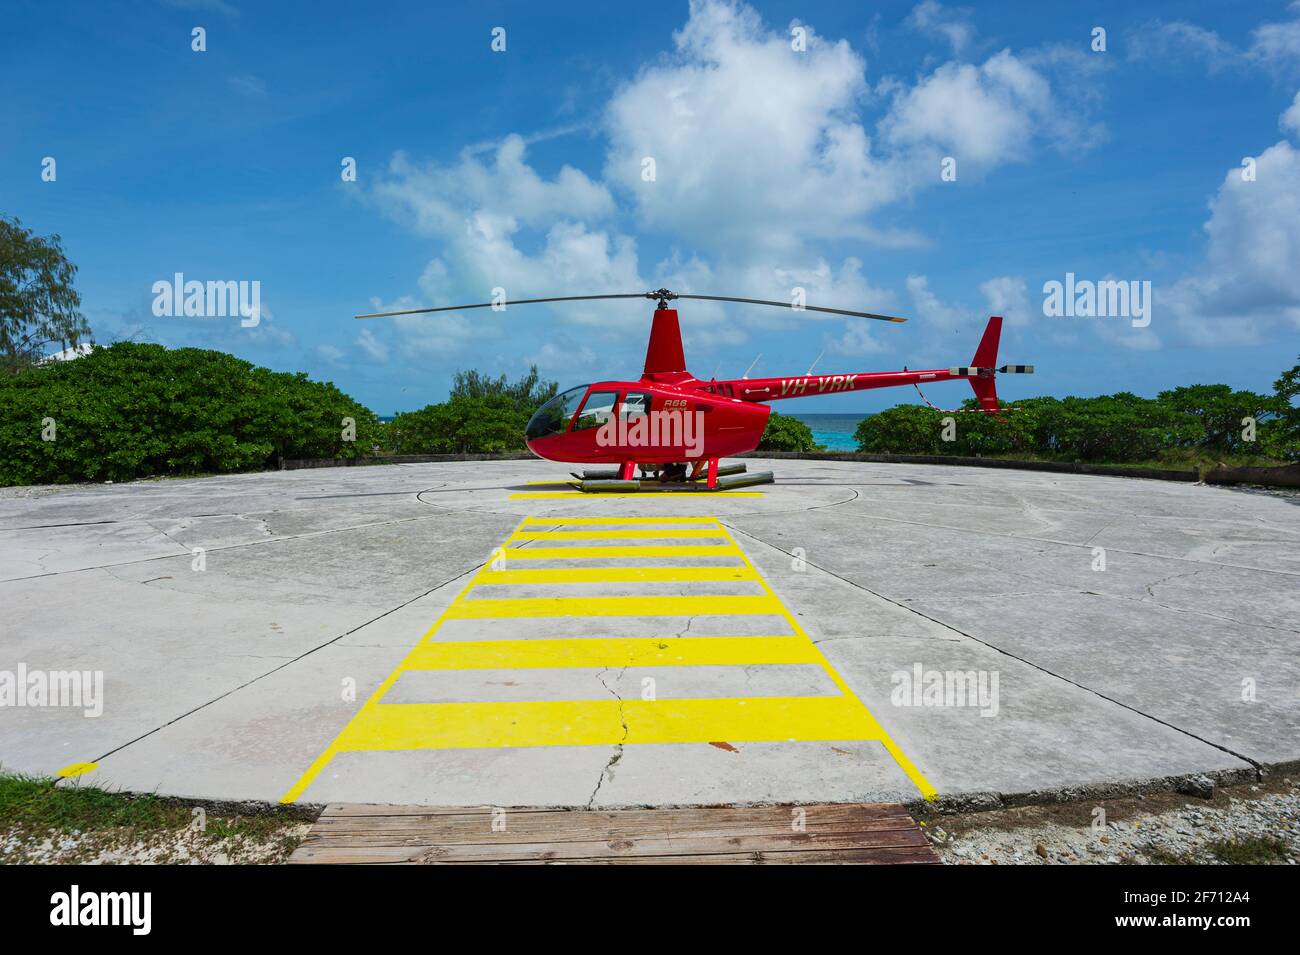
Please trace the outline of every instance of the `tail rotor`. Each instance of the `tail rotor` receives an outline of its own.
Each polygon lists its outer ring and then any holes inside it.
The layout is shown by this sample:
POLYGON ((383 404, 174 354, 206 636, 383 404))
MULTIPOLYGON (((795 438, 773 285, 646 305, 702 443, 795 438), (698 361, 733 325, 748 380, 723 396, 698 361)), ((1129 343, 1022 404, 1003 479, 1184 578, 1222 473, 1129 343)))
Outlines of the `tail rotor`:
POLYGON ((1000 408, 996 388, 996 374, 1033 374, 1033 365, 996 365, 1003 317, 991 316, 972 360, 972 366, 954 367, 949 369, 951 375, 968 378, 982 411, 995 414, 1000 408))

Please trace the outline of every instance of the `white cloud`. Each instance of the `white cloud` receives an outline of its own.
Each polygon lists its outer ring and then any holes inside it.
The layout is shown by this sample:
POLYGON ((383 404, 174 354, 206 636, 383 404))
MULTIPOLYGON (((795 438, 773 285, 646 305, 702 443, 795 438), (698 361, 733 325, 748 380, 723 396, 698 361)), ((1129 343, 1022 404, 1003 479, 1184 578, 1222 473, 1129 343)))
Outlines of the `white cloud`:
MULTIPOLYGON (((615 212, 610 191, 571 166, 563 166, 553 179, 545 179, 525 161, 525 140, 513 134, 505 138, 485 163, 468 149, 452 167, 416 163, 399 152, 369 197, 386 213, 439 243, 440 254, 429 262, 417 284, 429 303, 440 306, 491 301, 495 288, 504 288, 507 298, 540 297, 570 293, 639 291, 647 286, 638 273, 635 242, 598 224, 615 212)), ((458 348, 476 337, 501 335, 518 314, 509 308, 502 312, 480 311, 398 319, 395 327, 415 350, 429 353, 458 348)), ((557 309, 562 320, 599 325, 617 338, 622 329, 607 322, 615 307, 576 303, 557 309)), ((419 307, 414 299, 378 310, 419 307)))
POLYGON ((1024 160, 1038 131, 1057 128, 1057 105, 1046 77, 1005 49, 981 65, 945 63, 911 89, 899 94, 880 128, 890 142, 901 147, 934 146, 958 159, 959 176, 963 160, 985 168, 999 161, 1024 160))
MULTIPOLYGON (((1064 67, 1062 59, 1004 50, 980 64, 943 64, 911 84, 892 79, 871 92, 865 59, 846 40, 829 41, 807 26, 806 52, 792 50, 789 29, 767 27, 753 9, 730 0, 694 0, 672 50, 619 87, 602 115, 607 145, 600 179, 568 166, 546 176, 527 161, 527 139, 513 133, 497 143, 470 146, 451 164, 426 163, 398 152, 367 198, 382 210, 437 245, 418 286, 421 298, 436 306, 487 300, 498 285, 512 297, 632 291, 663 285, 680 290, 788 300, 792 286, 803 286, 810 304, 897 313, 896 296, 866 279, 857 258, 829 255, 826 242, 856 240, 894 246, 923 244, 923 237, 887 223, 887 207, 940 183, 938 157, 950 151, 979 172, 1023 158, 1043 139, 1064 143, 1080 124, 1077 114, 1063 122, 1052 77, 1064 67), (646 229, 681 247, 652 268, 641 262, 631 231, 646 229), (642 159, 655 159, 655 182, 642 181, 642 159)), ((787 328, 820 316, 749 309, 725 306, 692 301, 685 333, 688 347, 708 351, 745 342, 748 328, 787 328)), ((584 326, 584 342, 629 347, 644 341, 646 302, 568 304, 552 309, 560 322, 584 326)), ((472 335, 512 340, 510 319, 484 311, 395 322, 394 331, 415 349, 458 348, 472 335)), ((894 344, 884 326, 871 332, 847 328, 836 347, 860 351, 894 344)), ((915 25, 938 29, 965 16, 922 3, 914 13, 915 25)), ((953 33, 950 40, 964 47, 970 39, 953 33)))
POLYGON ((970 21, 970 11, 964 8, 946 8, 934 0, 924 0, 914 8, 904 22, 908 25, 924 33, 941 36, 950 44, 954 55, 960 56, 969 45, 976 31, 970 21))
POLYGON ((880 331, 872 320, 864 319, 845 319, 844 324, 844 331, 838 336, 825 335, 823 340, 826 350, 836 354, 851 357, 858 357, 880 353, 889 350, 887 346, 879 340, 880 331))
POLYGON ((1292 103, 1280 118, 1279 123, 1280 127, 1284 132, 1289 131, 1298 138, 1300 138, 1300 92, 1297 93, 1292 103))
MULTIPOLYGON (((499 313, 477 310, 473 312, 451 312, 397 316, 393 318, 366 320, 371 327, 364 328, 354 343, 369 360, 382 363, 388 361, 390 328, 401 340, 401 352, 423 358, 439 358, 455 353, 472 344, 482 345, 486 340, 501 337, 501 318, 499 313), (476 315, 472 322, 467 315, 476 315)), ((403 296, 390 302, 373 296, 369 301, 371 312, 390 312, 420 308, 426 304, 411 296, 403 296)), ((419 284, 424 285, 440 263, 436 259, 427 269, 419 284)))
POLYGON ((1196 345, 1251 344, 1274 339, 1280 333, 1293 334, 1300 329, 1300 170, 1300 150, 1287 141, 1279 141, 1256 157, 1256 180, 1244 181, 1241 167, 1229 169, 1210 205, 1210 216, 1204 226, 1208 239, 1204 262, 1194 272, 1177 282, 1165 297, 1182 333, 1196 345))
POLYGON ((1300 3, 1293 3, 1290 8, 1297 18, 1290 21, 1263 24, 1252 31, 1252 44, 1248 53, 1249 57, 1271 67, 1284 70, 1300 65, 1300 3))
POLYGON ((538 226, 561 218, 600 219, 614 212, 613 200, 606 188, 570 166, 563 166, 553 181, 546 181, 525 160, 526 146, 522 136, 509 135, 497 147, 490 163, 481 162, 474 153, 466 150, 456 164, 444 167, 433 163, 418 164, 401 151, 393 156, 387 174, 373 190, 373 196, 390 213, 404 220, 417 231, 428 236, 449 236, 470 229, 490 238, 526 226, 538 226))
POLYGON ((1224 40, 1215 32, 1184 21, 1167 22, 1153 21, 1138 28, 1127 37, 1127 56, 1129 60, 1155 63, 1171 61, 1183 56, 1201 60, 1212 74, 1240 61, 1241 53, 1232 44, 1224 40))
POLYGON ((907 277, 906 284, 917 318, 921 320, 929 327, 941 332, 955 330, 969 321, 970 317, 968 310, 956 305, 943 302, 929 287, 928 277, 914 274, 907 277))
POLYGON ((374 333, 368 328, 363 328, 355 340, 356 344, 371 362, 386 363, 389 357, 389 350, 387 345, 378 339, 374 333))
POLYGON ((544 342, 538 350, 524 359, 525 364, 536 365, 540 368, 562 368, 570 378, 561 384, 562 389, 568 387, 580 377, 589 379, 604 370, 608 372, 608 363, 591 348, 576 342, 565 335, 558 340, 544 342))
POLYGON ((978 68, 948 64, 912 88, 893 80, 881 86, 890 99, 870 92, 865 59, 846 42, 822 39, 809 26, 806 52, 792 51, 788 31, 767 29, 751 8, 717 0, 695 0, 688 23, 674 35, 675 50, 619 89, 606 112, 610 142, 604 173, 607 183, 633 203, 638 224, 680 237, 720 261, 744 263, 752 272, 816 268, 820 257, 809 248, 825 240, 854 239, 892 246, 923 244, 921 236, 877 221, 877 213, 920 189, 939 185, 939 148, 956 152, 986 169, 1007 160, 1024 158, 1040 132, 1068 140, 1046 72, 1005 50, 978 68), (869 115, 883 112, 879 138, 872 137, 869 115), (655 180, 643 181, 643 160, 654 159, 655 180))
POLYGON ((1008 326, 1021 327, 1028 325, 1035 315, 1042 316, 1041 303, 1036 307, 1030 305, 1025 279, 1018 277, 1002 276, 990 279, 978 286, 988 307, 989 315, 1001 315, 1008 326))
POLYGON ((864 60, 843 40, 831 44, 808 27, 806 52, 793 52, 788 33, 766 30, 753 9, 722 2, 691 2, 689 22, 674 35, 675 52, 618 90, 606 112, 610 142, 605 169, 606 179, 632 197, 641 220, 649 226, 694 236, 694 241, 714 249, 765 249, 785 255, 809 238, 876 237, 863 215, 897 197, 896 176, 881 168, 858 114, 867 94, 864 60), (642 181, 643 159, 654 158, 656 181, 642 181))
POLYGON ((1164 62, 1187 58, 1203 62, 1211 74, 1230 68, 1261 66, 1277 74, 1293 75, 1300 66, 1300 2, 1290 4, 1291 20, 1262 23, 1251 31, 1251 43, 1240 48, 1211 30, 1183 21, 1166 22, 1155 20, 1142 26, 1128 36, 1128 59, 1152 62, 1164 62))

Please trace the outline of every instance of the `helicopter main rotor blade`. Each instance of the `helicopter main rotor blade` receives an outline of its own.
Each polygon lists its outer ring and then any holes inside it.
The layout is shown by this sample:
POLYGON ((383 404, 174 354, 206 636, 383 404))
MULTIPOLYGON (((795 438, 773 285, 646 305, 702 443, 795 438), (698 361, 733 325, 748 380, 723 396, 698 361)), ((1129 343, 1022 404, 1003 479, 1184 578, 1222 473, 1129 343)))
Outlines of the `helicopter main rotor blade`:
POLYGON ((887 321, 897 323, 907 322, 907 318, 865 312, 807 305, 797 307, 788 302, 721 296, 686 294, 676 294, 675 298, 755 304, 786 308, 798 311, 804 310, 887 321))
POLYGON ((495 303, 491 302, 441 307, 420 308, 378 313, 360 314, 353 317, 362 319, 474 309, 486 307, 570 301, 587 301, 594 300, 644 298, 651 297, 644 293, 622 293, 620 294, 607 294, 557 297, 513 300, 495 303))
POLYGON ((675 293, 665 288, 650 292, 585 295, 539 298, 438 307, 419 308, 377 313, 359 314, 354 318, 363 319, 455 311, 509 305, 641 298, 659 301, 661 305, 676 299, 685 299, 765 305, 800 311, 804 310, 900 323, 907 322, 906 318, 859 311, 806 305, 798 307, 788 302, 735 297, 675 293))

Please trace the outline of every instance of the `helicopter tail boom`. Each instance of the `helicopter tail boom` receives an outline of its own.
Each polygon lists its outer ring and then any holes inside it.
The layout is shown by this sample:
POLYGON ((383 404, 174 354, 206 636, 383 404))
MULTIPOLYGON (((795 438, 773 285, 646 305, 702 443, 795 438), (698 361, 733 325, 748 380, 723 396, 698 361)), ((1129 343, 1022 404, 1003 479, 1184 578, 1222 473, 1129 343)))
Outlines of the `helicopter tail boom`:
POLYGON ((970 365, 936 369, 830 375, 807 375, 783 378, 740 379, 711 383, 711 389, 748 401, 762 402, 819 395, 965 379, 969 381, 982 410, 993 414, 999 409, 995 380, 997 373, 1033 373, 1033 365, 996 365, 1002 318, 994 315, 989 320, 970 365))

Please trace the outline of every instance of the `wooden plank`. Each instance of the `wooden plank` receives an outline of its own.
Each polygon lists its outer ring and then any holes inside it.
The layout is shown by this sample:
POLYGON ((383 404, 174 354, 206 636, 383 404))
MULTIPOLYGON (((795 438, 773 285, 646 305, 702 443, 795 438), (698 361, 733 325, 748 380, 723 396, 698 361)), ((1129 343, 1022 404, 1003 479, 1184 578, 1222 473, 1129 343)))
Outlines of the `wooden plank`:
MULTIPOLYGON (((555 860, 535 856, 489 863, 478 860, 449 860, 432 864, 499 864, 516 865, 539 864, 645 864, 649 865, 742 864, 936 864, 938 860, 931 849, 927 847, 880 847, 865 849, 827 850, 758 851, 685 855, 681 854, 632 856, 555 860)), ((295 864, 421 864, 420 853, 391 847, 334 847, 330 849, 306 850, 300 848, 289 861, 295 864)))
POLYGON ((525 861, 532 858, 547 861, 579 861, 617 857, 676 855, 705 855, 760 851, 835 850, 882 848, 922 847, 927 843, 920 831, 899 829, 880 832, 847 832, 816 834, 795 833, 676 838, 642 838, 572 841, 552 843, 488 843, 431 845, 414 839, 404 845, 390 842, 348 839, 349 847, 399 850, 415 861, 423 863, 525 861))
MULTIPOLYGON (((669 827, 648 827, 630 822, 607 824, 600 820, 565 819, 561 825, 547 825, 551 821, 507 818, 505 827, 493 830, 488 820, 480 817, 470 825, 461 825, 445 820, 422 823, 400 818, 391 821, 391 825, 357 825, 337 820, 322 822, 314 828, 309 839, 370 839, 375 844, 442 844, 485 844, 610 840, 640 837, 689 838, 721 838, 742 834, 782 835, 794 831, 790 818, 773 823, 761 821, 750 823, 743 820, 713 820, 708 817, 669 827)), ((876 819, 819 819, 812 817, 805 821, 802 829, 812 833, 889 831, 915 828, 908 817, 876 819)))
POLYGON ((628 826, 663 832, 687 830, 706 821, 708 826, 729 825, 768 825, 787 830, 799 809, 806 824, 819 825, 845 822, 902 821, 910 825, 912 820, 902 806, 874 804, 815 804, 802 806, 721 807, 609 810, 549 810, 482 807, 470 809, 429 809, 425 807, 358 807, 361 811, 356 813, 326 810, 319 819, 319 826, 350 828, 421 826, 447 826, 480 827, 497 819, 516 831, 534 831, 538 826, 560 830, 600 826, 623 828, 628 826))
POLYGON ((485 806, 463 807, 401 806, 373 804, 340 804, 328 804, 321 814, 320 819, 347 817, 387 817, 462 816, 478 818, 503 808, 512 817, 522 814, 593 819, 646 820, 666 819, 686 821, 707 813, 713 819, 756 819, 789 820, 793 809, 802 808, 807 816, 830 817, 847 813, 856 818, 893 817, 911 818, 906 809, 899 804, 867 803, 789 804, 743 807, 729 806, 673 807, 645 809, 593 810, 546 807, 503 807, 485 806))
POLYGON ((644 863, 649 864, 934 863, 938 861, 923 834, 902 806, 886 804, 817 804, 804 806, 714 807, 614 810, 508 809, 503 818, 490 807, 414 807, 329 805, 290 861, 299 864, 449 864, 644 863))

